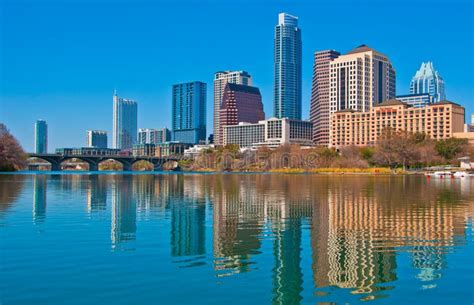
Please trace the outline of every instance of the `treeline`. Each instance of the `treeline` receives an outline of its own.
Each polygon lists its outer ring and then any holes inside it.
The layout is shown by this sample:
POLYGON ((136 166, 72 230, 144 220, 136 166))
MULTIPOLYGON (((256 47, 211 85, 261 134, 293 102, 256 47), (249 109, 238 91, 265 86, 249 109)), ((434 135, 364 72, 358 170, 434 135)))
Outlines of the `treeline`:
POLYGON ((23 169, 27 166, 26 159, 26 155, 18 141, 14 137, 3 123, 0 123, 0 171, 14 171, 23 169))
POLYGON ((470 156, 474 159, 474 148, 468 144, 467 140, 454 138, 436 141, 421 133, 416 134, 386 129, 375 146, 366 147, 350 146, 343 147, 338 151, 332 148, 322 147, 307 148, 303 149, 297 145, 284 145, 274 149, 262 147, 256 150, 240 152, 239 147, 235 145, 229 145, 213 149, 207 149, 193 160, 180 160, 180 165, 183 169, 194 170, 242 171, 265 171, 286 168, 303 169, 308 170, 322 168, 359 168, 382 167, 394 169, 420 168, 429 166, 450 164, 454 165, 458 164, 457 158, 464 156, 470 156))

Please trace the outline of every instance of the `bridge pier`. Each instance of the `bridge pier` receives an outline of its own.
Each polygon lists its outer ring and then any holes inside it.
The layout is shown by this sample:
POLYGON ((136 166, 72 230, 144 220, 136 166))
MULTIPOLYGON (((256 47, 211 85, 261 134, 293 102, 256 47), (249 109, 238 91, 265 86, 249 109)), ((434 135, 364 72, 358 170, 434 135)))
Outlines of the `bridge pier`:
POLYGON ((51 171, 61 171, 61 163, 55 163, 51 162, 50 165, 51 163, 51 171))
POLYGON ((98 171, 99 169, 99 167, 97 163, 92 163, 90 162, 88 163, 89 167, 89 171, 98 171))
POLYGON ((123 167, 123 171, 132 171, 132 164, 130 163, 122 163, 123 167))
POLYGON ((154 163, 153 166, 154 166, 153 171, 162 171, 163 167, 163 163, 161 162, 157 162, 159 163, 154 163))

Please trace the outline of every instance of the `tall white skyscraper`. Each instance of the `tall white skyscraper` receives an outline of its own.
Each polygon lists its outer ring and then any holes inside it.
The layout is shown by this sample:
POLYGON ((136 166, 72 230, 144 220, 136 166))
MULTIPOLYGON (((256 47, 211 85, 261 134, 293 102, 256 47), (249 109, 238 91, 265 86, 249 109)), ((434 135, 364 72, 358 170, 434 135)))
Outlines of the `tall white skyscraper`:
POLYGON ((250 86, 252 86, 252 77, 248 72, 244 71, 220 71, 215 73, 214 82, 214 138, 215 144, 223 144, 218 142, 220 138, 219 134, 220 126, 219 121, 219 117, 220 109, 222 101, 223 94, 227 83, 232 83, 250 86))
POLYGON ((288 118, 301 120, 302 106, 302 49, 301 30, 298 26, 298 18, 294 16, 284 13, 279 13, 278 23, 275 28, 274 45, 274 116, 278 118, 288 118))
POLYGON ((115 90, 113 98, 113 148, 118 149, 131 149, 133 144, 137 143, 137 104, 135 101, 122 98, 118 97, 115 90))
POLYGON ((443 79, 435 69, 432 62, 423 62, 420 68, 412 79, 410 86, 410 94, 419 94, 426 93, 430 94, 433 98, 433 102, 438 102, 446 99, 445 90, 445 84, 443 79))
POLYGON ((388 57, 364 45, 362 45, 347 53, 336 58, 330 62, 330 113, 342 110, 349 109, 360 111, 368 111, 373 106, 381 103, 386 100, 395 98, 395 79, 396 81, 395 71, 388 57))

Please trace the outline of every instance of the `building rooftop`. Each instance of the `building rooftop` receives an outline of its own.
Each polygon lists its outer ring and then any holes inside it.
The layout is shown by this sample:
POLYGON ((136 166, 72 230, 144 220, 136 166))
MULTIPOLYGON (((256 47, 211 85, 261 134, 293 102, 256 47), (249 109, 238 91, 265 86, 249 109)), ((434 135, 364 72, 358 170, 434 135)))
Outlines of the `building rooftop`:
POLYGON ((260 95, 260 93, 259 88, 250 86, 232 83, 227 83, 226 85, 226 89, 228 88, 229 90, 234 91, 238 91, 243 92, 260 95))
POLYGON ((431 106, 439 105, 450 104, 462 107, 461 105, 447 100, 443 100, 438 102, 437 102, 430 105, 431 106))
POLYGON ((411 107, 411 106, 399 100, 395 99, 391 99, 383 102, 374 106, 375 107, 392 106, 404 106, 411 107))
POLYGON ((375 50, 371 48, 364 44, 361 45, 352 50, 347 53, 348 54, 352 54, 364 52, 371 51, 375 51, 375 50))

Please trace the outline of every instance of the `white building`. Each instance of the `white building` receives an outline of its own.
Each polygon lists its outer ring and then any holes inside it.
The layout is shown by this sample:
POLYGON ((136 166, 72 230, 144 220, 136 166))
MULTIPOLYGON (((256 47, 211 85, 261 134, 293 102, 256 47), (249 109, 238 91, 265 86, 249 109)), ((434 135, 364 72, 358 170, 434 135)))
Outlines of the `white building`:
POLYGON ((214 82, 214 138, 217 145, 222 143, 218 143, 220 138, 219 135, 219 120, 220 106, 222 102, 223 93, 227 83, 232 83, 250 86, 252 86, 252 77, 248 72, 244 71, 220 71, 215 73, 214 82))
POLYGON ((215 146, 213 144, 205 145, 198 144, 184 150, 184 154, 183 152, 184 157, 193 158, 197 156, 203 151, 209 149, 213 149, 215 146))
POLYGON ((388 57, 364 45, 362 45, 344 55, 342 55, 330 62, 330 113, 343 110, 350 109, 358 111, 369 111, 371 107, 381 103, 386 100, 395 98, 395 71, 388 57))
POLYGON ((255 124, 243 123, 239 123, 239 125, 228 126, 224 126, 223 130, 224 134, 223 141, 223 145, 232 144, 236 144, 242 147, 252 147, 265 146, 276 147, 285 144, 298 144, 304 146, 309 146, 313 145, 312 138, 312 124, 310 121, 306 121, 284 118, 280 119, 276 118, 272 118, 267 120, 262 120, 255 124))
POLYGON ((157 144, 167 142, 171 140, 171 134, 170 130, 166 128, 158 129, 140 128, 138 132, 138 143, 141 144, 157 144))

